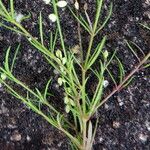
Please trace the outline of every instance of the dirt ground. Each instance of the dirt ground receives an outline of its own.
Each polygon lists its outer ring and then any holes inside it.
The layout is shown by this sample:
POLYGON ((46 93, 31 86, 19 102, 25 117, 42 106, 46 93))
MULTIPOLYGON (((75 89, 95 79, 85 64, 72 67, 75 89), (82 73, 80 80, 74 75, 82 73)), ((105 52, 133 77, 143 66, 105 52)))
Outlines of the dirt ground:
MULTIPOLYGON (((100 119, 94 145, 94 150, 150 150, 150 93, 150 70, 148 69, 137 73, 131 84, 125 89, 119 93, 115 94, 104 106, 99 109, 97 115, 100 119)), ((3 86, 0 85, 0 150, 70 150, 69 144, 64 135, 54 128, 52 127, 40 117, 27 108, 12 96, 5 91, 3 86)), ((105 0, 104 9, 102 20, 106 16, 105 12, 109 9, 110 2, 113 2, 113 13, 110 20, 107 25, 98 36, 95 43, 98 42, 102 35, 107 35, 108 40, 105 48, 111 53, 116 49, 118 57, 122 60, 127 73, 134 67, 137 61, 125 43, 125 39, 135 42, 146 54, 150 49, 150 32, 139 25, 139 23, 143 23, 150 24, 150 0, 105 0)), ((21 43, 21 48, 17 58, 17 62, 13 72, 19 79, 32 87, 42 88, 50 77, 53 77, 51 90, 56 97, 52 102, 60 109, 63 102, 61 99, 61 89, 57 88, 56 78, 51 67, 46 62, 40 53, 28 43, 24 37, 0 27, 0 64, 2 66, 7 46, 11 46, 13 52, 18 43, 21 43)), ((23 24, 35 37, 39 37, 37 19, 40 11, 42 11, 44 19, 45 40, 45 44, 48 44, 48 39, 46 38, 49 34, 49 32, 54 30, 56 24, 52 24, 48 19, 48 14, 52 13, 52 7, 44 4, 41 0, 15 0, 15 8, 18 13, 26 14, 31 13, 31 18, 23 22, 23 24)), ((65 43, 69 46, 73 46, 78 43, 77 30, 77 23, 71 15, 68 9, 60 9, 62 27, 65 35, 65 43)), ((92 0, 82 0, 80 5, 82 6, 86 2, 88 5, 88 12, 91 19, 94 17, 95 9, 95 2, 92 0)), ((82 30, 82 34, 85 48, 88 42, 89 37, 82 30)), ((69 5, 73 6, 73 0, 68 0, 69 5)), ((3 0, 7 6, 8 0, 3 0)), ((110 84, 107 90, 112 90, 110 84)), ((116 68, 111 67, 114 72, 116 68)))

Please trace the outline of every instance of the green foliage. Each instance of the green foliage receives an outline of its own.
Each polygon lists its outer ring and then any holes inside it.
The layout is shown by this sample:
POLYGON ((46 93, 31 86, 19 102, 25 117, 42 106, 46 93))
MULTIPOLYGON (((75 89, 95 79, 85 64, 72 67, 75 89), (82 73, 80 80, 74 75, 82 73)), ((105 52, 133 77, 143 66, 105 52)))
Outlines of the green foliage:
MULTIPOLYGON (((13 70, 15 62, 20 46, 19 44, 14 55, 12 62, 9 62, 9 56, 11 51, 11 47, 7 48, 4 66, 0 67, 0 71, 1 75, 0 81, 6 88, 6 90, 32 110, 41 116, 52 125, 61 131, 70 139, 71 143, 71 147, 74 149, 87 150, 91 150, 96 132, 97 125, 98 121, 97 121, 95 127, 92 122, 91 118, 95 113, 99 107, 103 104, 114 94, 122 88, 128 85, 130 82, 134 73, 138 71, 141 66, 150 58, 150 54, 146 55, 142 61, 141 60, 139 64, 129 75, 125 76, 125 72, 124 67, 120 59, 116 55, 116 50, 111 56, 104 48, 107 38, 108 37, 104 36, 102 38, 95 48, 93 43, 97 34, 104 28, 110 17, 112 13, 112 4, 110 5, 110 9, 106 18, 104 22, 99 24, 102 10, 103 6, 103 0, 97 0, 97 9, 94 22, 91 22, 90 18, 85 8, 85 14, 86 18, 82 17, 81 14, 76 14, 69 6, 69 9, 75 18, 82 27, 85 30, 89 33, 90 37, 88 48, 84 58, 82 54, 80 60, 76 57, 76 53, 71 51, 71 49, 65 45, 64 39, 59 19, 59 15, 57 6, 55 0, 52 0, 53 7, 54 13, 58 19, 56 20, 57 28, 55 33, 50 33, 49 47, 44 46, 44 31, 42 13, 40 11, 38 23, 39 25, 39 30, 40 40, 35 39, 23 26, 21 23, 16 22, 15 17, 15 11, 13 3, 13 0, 10 0, 10 8, 7 10, 2 1, 0 0, 0 18, 1 20, 0 25, 8 29, 18 33, 26 37, 27 41, 33 46, 40 52, 41 52, 50 65, 57 71, 59 72, 58 84, 63 88, 65 92, 64 97, 64 103, 65 107, 63 113, 56 109, 51 102, 49 98, 49 94, 48 90, 51 83, 51 79, 50 78, 45 86, 44 92, 42 92, 37 88, 31 89, 27 85, 16 78, 13 74, 13 70), (115 85, 115 89, 103 99, 104 95, 104 87, 105 73, 108 73, 110 77, 115 85), (95 90, 91 98, 88 93, 87 86, 91 75, 94 75, 98 82, 94 90, 95 90), (109 68, 112 62, 112 61, 116 61, 118 65, 119 71, 119 82, 117 82, 113 74, 109 68), (21 95, 18 91, 13 88, 13 84, 17 85, 26 91, 26 95, 21 95), (40 108, 44 106, 49 110, 48 115, 40 108), (56 44, 59 39, 62 47, 57 50, 56 44), (69 123, 68 116, 72 116, 73 121, 69 123), (4 20, 10 24, 10 26, 3 23, 4 20), (94 67, 95 63, 98 63, 98 68, 94 67), (81 73, 80 75, 77 71, 77 68, 81 73)), ((79 46, 81 54, 83 50, 81 41, 80 40, 79 46)), ((129 44, 128 42, 127 44, 133 53, 136 54, 129 44)), ((81 37, 79 35, 79 40, 81 37)))

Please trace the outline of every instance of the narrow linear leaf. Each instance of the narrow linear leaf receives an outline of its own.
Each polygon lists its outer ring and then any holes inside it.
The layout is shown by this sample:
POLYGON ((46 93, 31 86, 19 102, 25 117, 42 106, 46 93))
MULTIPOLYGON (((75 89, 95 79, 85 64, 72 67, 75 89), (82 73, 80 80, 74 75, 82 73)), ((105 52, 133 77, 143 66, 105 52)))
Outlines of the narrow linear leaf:
POLYGON ((14 67, 16 58, 20 48, 20 44, 18 45, 13 58, 11 67, 10 71, 12 72, 14 67))
POLYGON ((42 22, 43 24, 42 13, 40 11, 39 20, 39 25, 40 37, 42 45, 44 45, 43 40, 43 26, 42 22))
POLYGON ((87 69, 88 69, 93 65, 99 56, 103 48, 106 41, 106 36, 104 37, 103 38, 100 44, 99 44, 95 50, 95 51, 92 55, 87 63, 87 67, 86 65, 87 69))
POLYGON ((105 27, 105 26, 109 20, 112 14, 113 4, 111 2, 109 13, 107 17, 103 23, 97 30, 95 34, 96 36, 100 31, 101 30, 105 27))
POLYGON ((121 62, 117 56, 115 56, 116 59, 118 63, 119 70, 120 76, 119 74, 120 82, 121 83, 122 82, 125 75, 125 72, 123 64, 121 62))

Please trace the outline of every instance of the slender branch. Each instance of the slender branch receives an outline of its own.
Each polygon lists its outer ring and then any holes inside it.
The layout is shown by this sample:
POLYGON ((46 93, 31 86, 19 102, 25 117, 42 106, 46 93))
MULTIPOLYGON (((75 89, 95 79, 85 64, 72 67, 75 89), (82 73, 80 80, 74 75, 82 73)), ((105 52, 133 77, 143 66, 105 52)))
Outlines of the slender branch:
POLYGON ((148 53, 140 63, 136 66, 134 70, 129 73, 122 82, 123 83, 121 83, 116 87, 114 89, 110 94, 109 93, 107 97, 106 95, 106 99, 105 97, 102 101, 95 109, 96 110, 106 102, 107 102, 109 98, 115 94, 117 92, 122 89, 123 85, 137 72, 138 72, 141 66, 149 59, 150 55, 150 53, 148 53))

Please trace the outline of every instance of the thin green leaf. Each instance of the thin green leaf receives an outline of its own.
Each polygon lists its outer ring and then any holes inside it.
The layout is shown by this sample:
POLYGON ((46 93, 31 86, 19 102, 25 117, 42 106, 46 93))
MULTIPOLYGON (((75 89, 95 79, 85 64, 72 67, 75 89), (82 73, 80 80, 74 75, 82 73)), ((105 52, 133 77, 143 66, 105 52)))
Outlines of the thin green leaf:
POLYGON ((150 26, 149 28, 148 25, 145 25, 141 23, 140 24, 140 25, 149 30, 150 30, 150 26))
POLYGON ((90 27, 86 25, 88 25, 88 24, 82 16, 81 19, 72 11, 70 7, 68 7, 70 11, 77 21, 83 26, 86 31, 89 31, 87 32, 91 34, 90 27))
POLYGON ((125 88, 126 87, 133 81, 134 77, 133 75, 123 86, 122 88, 125 88))
POLYGON ((0 7, 4 12, 5 13, 7 18, 10 19, 11 17, 5 6, 3 4, 1 0, 0 1, 0 7))
POLYGON ((115 85, 116 87, 117 85, 117 83, 113 75, 109 70, 107 67, 106 70, 111 78, 113 82, 115 85))
POLYGON ((86 68, 89 69, 95 62, 99 56, 104 46, 106 40, 106 36, 104 37, 103 38, 100 44, 98 44, 97 48, 96 48, 94 53, 92 55, 87 63, 87 64, 86 68))
POLYGON ((129 47, 131 51, 140 63, 141 60, 140 59, 133 48, 131 46, 127 40, 126 43, 128 47, 129 47))
POLYGON ((11 13, 11 17, 14 18, 14 4, 13 0, 10 0, 10 7, 11 13))
POLYGON ((18 52, 20 48, 20 44, 18 45, 13 58, 11 67, 10 71, 12 72, 14 67, 15 62, 18 52))
POLYGON ((50 81, 49 79, 46 85, 44 93, 44 99, 47 99, 47 95, 49 86, 51 82, 51 78, 50 81))
POLYGON ((142 68, 149 68, 150 67, 150 63, 149 63, 143 66, 145 67, 142 68))
POLYGON ((119 74, 120 82, 121 83, 122 82, 125 75, 125 72, 123 64, 121 62, 117 56, 115 56, 116 59, 118 63, 119 70, 120 76, 119 74))
POLYGON ((6 52, 5 60, 4 64, 5 70, 9 72, 10 68, 9 70, 9 56, 11 48, 12 47, 9 47, 6 52))
MULTIPOLYGON (((10 27, 2 23, 0 23, 0 26, 6 27, 5 28, 15 32, 21 34, 21 35, 25 35, 25 34, 17 29, 16 29, 12 27, 10 27)), ((4 18, 4 20, 5 20, 5 19, 4 18)))
POLYGON ((111 2, 109 13, 107 17, 103 23, 97 30, 95 34, 96 36, 100 31, 101 30, 105 27, 105 26, 110 18, 112 14, 113 4, 111 2))

